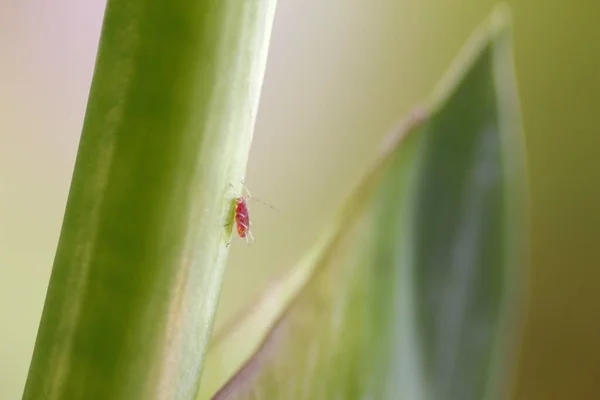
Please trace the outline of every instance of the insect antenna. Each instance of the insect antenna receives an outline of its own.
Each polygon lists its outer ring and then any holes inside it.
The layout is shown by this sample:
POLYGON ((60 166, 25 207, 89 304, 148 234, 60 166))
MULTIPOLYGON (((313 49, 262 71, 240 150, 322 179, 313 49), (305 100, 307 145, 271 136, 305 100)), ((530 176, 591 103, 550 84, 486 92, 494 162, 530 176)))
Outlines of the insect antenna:
POLYGON ((254 197, 247 197, 250 199, 259 202, 275 211, 279 211, 276 208, 269 204, 261 200, 254 197))
MULTIPOLYGON (((242 187, 245 191, 247 195, 246 197, 249 199, 259 202, 275 211, 279 211, 276 208, 268 203, 253 196, 245 186, 243 180, 241 182, 242 187)), ((233 189, 233 185, 230 184, 232 187, 233 189)))

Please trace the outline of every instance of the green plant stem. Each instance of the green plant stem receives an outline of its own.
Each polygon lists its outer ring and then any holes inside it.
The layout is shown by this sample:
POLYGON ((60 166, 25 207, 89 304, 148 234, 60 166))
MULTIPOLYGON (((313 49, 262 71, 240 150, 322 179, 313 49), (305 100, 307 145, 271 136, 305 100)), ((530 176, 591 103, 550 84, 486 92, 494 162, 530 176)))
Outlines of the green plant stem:
POLYGON ((222 0, 108 0, 95 71, 67 207, 23 399, 145 399, 193 399, 197 390, 206 346, 210 335, 227 253, 228 232, 223 226, 231 207, 232 187, 244 176, 256 113, 276 0, 254 1, 222 0))

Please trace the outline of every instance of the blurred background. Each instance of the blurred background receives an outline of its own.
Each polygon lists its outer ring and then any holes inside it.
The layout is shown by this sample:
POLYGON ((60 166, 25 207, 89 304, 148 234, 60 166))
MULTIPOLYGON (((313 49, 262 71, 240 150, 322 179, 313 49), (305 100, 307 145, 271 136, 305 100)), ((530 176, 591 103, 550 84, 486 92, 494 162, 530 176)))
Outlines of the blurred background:
MULTIPOLYGON (((316 236, 373 159, 383 134, 414 106, 423 102, 471 32, 490 13, 494 0, 281 0, 278 5, 260 111, 245 184, 255 196, 277 207, 277 213, 259 203, 252 205, 255 243, 249 247, 239 240, 233 243, 217 322, 218 326, 264 287, 272 276, 292 266, 312 244, 316 236)), ((517 69, 528 148, 533 219, 532 260, 526 318, 515 396, 517 400, 600 399, 600 164, 597 158, 600 140, 597 118, 600 113, 600 3, 593 0, 513 0, 517 69)), ((20 399, 28 368, 60 229, 91 81, 105 0, 47 2, 42 0, 0 0, 0 400, 20 399)))

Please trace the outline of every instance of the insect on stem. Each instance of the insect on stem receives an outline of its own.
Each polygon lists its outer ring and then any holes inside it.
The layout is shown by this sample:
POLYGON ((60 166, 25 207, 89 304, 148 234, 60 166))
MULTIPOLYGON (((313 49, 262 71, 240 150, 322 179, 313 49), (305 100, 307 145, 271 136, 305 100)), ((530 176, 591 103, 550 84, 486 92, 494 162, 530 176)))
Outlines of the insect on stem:
MULTIPOLYGON (((235 208, 234 213, 234 220, 225 225, 228 226, 235 222, 236 224, 236 229, 239 237, 245 239, 248 245, 255 240, 251 231, 251 223, 249 215, 249 209, 247 203, 248 198, 260 202, 274 210, 274 207, 258 199, 254 198, 247 188, 243 185, 243 179, 241 183, 246 195, 239 196, 234 199, 235 208)), ((235 190, 234 186, 230 184, 231 188, 235 190)), ((232 242, 228 242, 226 246, 227 246, 232 242)))

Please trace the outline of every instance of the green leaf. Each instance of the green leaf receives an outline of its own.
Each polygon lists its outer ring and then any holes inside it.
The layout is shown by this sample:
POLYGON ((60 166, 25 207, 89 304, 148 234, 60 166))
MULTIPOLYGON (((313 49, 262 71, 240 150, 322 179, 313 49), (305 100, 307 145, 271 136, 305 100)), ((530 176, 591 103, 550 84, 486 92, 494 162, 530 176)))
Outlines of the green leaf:
POLYGON ((224 229, 235 194, 230 185, 238 187, 245 172, 276 1, 169 0, 108 0, 96 66, 67 207, 23 399, 190 399, 195 397, 222 280, 230 230, 224 229))
POLYGON ((335 224, 314 251, 226 330, 215 337, 207 354, 207 369, 197 399, 415 399, 476 400, 501 398, 510 387, 510 374, 518 329, 523 270, 526 266, 525 171, 524 149, 513 70, 508 11, 500 7, 475 35, 438 91, 429 111, 416 114, 392 135, 379 161, 348 200, 335 224))

